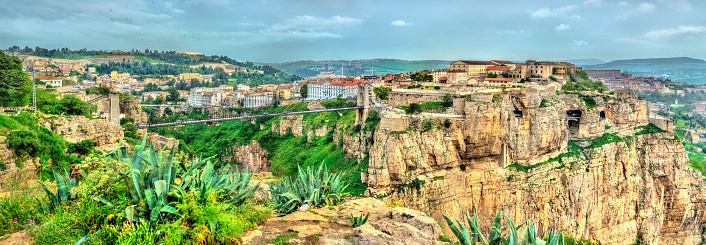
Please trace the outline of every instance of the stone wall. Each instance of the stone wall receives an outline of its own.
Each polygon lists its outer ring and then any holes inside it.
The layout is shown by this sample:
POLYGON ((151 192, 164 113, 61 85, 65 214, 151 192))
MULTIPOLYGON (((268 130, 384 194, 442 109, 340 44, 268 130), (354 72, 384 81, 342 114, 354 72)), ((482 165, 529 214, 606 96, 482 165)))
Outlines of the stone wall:
POLYGON ((247 145, 236 146, 231 149, 227 152, 221 155, 221 161, 226 162, 237 162, 250 171, 256 173, 264 172, 268 172, 271 165, 271 163, 267 158, 268 152, 260 147, 257 141, 253 140, 247 145))
POLYGON ((441 101, 443 96, 446 94, 442 93, 423 93, 425 94, 402 92, 393 91, 389 93, 388 101, 388 105, 394 107, 403 106, 407 106, 411 103, 418 103, 422 104, 426 102, 437 101, 441 101))
POLYGON ((119 141, 123 139, 124 132, 122 127, 104 120, 93 120, 82 116, 60 117, 55 116, 47 118, 40 118, 39 123, 43 126, 51 130, 55 133, 62 136, 67 141, 73 143, 88 139, 98 142, 97 149, 111 150, 118 146, 119 141))

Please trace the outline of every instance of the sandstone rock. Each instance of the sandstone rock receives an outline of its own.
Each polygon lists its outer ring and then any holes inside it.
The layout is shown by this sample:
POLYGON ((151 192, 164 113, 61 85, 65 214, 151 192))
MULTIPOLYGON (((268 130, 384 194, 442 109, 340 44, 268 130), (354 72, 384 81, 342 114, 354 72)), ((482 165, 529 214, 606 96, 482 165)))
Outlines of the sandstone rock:
MULTIPOLYGON (((554 95, 547 93, 538 97, 532 94, 513 97, 507 95, 499 102, 466 102, 465 111, 466 119, 453 120, 450 128, 441 127, 439 121, 431 121, 437 126, 425 131, 422 120, 411 120, 410 129, 402 132, 391 132, 378 128, 373 135, 374 144, 370 148, 370 161, 366 181, 372 194, 388 194, 391 201, 402 200, 405 206, 424 212, 444 227, 446 234, 451 234, 441 214, 462 217, 468 212, 476 212, 482 230, 488 230, 497 211, 503 209, 517 224, 530 220, 536 223, 539 234, 545 234, 551 229, 561 229, 575 236, 593 239, 605 244, 631 244, 640 232, 648 244, 695 244, 701 241, 701 232, 706 225, 706 194, 702 189, 706 184, 703 177, 688 168, 688 159, 680 142, 674 141, 672 133, 635 135, 634 127, 647 123, 645 100, 618 100, 593 97, 597 104, 591 110, 575 95, 554 95), (583 149, 576 155, 571 154, 560 161, 544 162, 568 151, 568 140, 591 139, 600 136, 607 132, 614 132, 623 137, 625 142, 609 143, 593 149, 583 149), (581 110, 580 126, 576 132, 570 132, 566 110, 581 110), (511 164, 528 166, 542 163, 525 172, 505 167, 511 164), (548 100, 544 107, 540 106, 543 99, 548 100)), ((373 240, 388 241, 388 237, 374 226, 377 221, 371 220, 369 225, 355 232, 373 240)), ((405 226, 389 226, 391 230, 406 230, 405 226)), ((591 142, 574 141, 587 147, 591 142)), ((342 207, 341 212, 348 215, 342 207)))
POLYGON ((358 244, 445 244, 436 240, 441 234, 441 227, 432 219, 425 216, 422 212, 404 208, 395 208, 382 215, 380 220, 372 222, 371 221, 353 230, 355 236, 354 241, 358 244))
POLYGON ((298 233, 298 237, 303 238, 316 234, 321 234, 322 230, 321 226, 315 225, 306 225, 302 226, 296 226, 292 227, 292 230, 298 233))
POLYGON ((238 146, 231 149, 226 153, 221 155, 221 161, 226 162, 236 162, 240 163, 250 171, 256 173, 269 171, 268 170, 271 163, 267 158, 268 152, 260 147, 259 143, 253 139, 250 144, 246 145, 238 146))
POLYGON ((55 116, 47 118, 40 118, 38 123, 57 134, 62 135, 65 140, 69 142, 74 143, 87 139, 95 141, 99 143, 96 149, 107 150, 111 150, 118 146, 119 141, 123 139, 123 128, 106 120, 94 119, 93 120, 82 116, 61 117, 55 116))
POLYGON ((250 244, 250 240, 251 241, 255 238, 262 236, 263 232, 259 230, 253 230, 242 237, 242 240, 243 244, 250 244))
POLYGON ((328 220, 327 219, 320 215, 318 215, 308 211, 297 211, 282 217, 274 218, 275 220, 294 221, 316 221, 325 222, 328 220))

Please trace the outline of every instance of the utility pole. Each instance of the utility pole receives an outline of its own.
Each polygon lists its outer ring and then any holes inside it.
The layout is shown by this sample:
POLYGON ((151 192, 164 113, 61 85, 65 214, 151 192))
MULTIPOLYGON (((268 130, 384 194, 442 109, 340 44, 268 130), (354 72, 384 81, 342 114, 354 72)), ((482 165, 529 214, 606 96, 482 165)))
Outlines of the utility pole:
POLYGON ((34 63, 33 61, 32 70, 32 76, 33 92, 32 110, 36 111, 36 91, 35 74, 34 63))

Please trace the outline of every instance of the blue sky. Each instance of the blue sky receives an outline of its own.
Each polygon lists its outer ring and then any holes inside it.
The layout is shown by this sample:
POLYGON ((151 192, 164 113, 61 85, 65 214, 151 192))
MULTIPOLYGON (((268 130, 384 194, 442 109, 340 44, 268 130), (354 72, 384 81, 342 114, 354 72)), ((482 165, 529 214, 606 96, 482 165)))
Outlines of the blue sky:
POLYGON ((706 59, 706 0, 658 0, 622 1, 600 0, 560 0, 538 1, 516 0, 495 1, 457 0, 420 1, 350 0, 249 0, 245 1, 207 0, 144 1, 140 0, 89 1, 61 0, 4 0, 0 13, 0 47, 4 48, 15 45, 35 47, 110 50, 146 49, 188 51, 224 55, 235 59, 262 62, 277 62, 301 60, 389 58, 416 60, 433 59, 503 59, 507 60, 596 58, 608 61, 618 59, 686 56, 706 59))

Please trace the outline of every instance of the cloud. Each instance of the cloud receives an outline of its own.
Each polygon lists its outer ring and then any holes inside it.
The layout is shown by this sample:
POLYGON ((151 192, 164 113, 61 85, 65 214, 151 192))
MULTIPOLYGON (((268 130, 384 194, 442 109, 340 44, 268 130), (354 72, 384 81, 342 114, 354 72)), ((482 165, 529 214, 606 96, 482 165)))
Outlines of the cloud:
MULTIPOLYGON (((580 6, 576 5, 567 5, 569 6, 564 6, 557 9, 551 9, 546 7, 544 8, 539 9, 535 11, 530 14, 530 17, 534 19, 538 19, 552 17, 558 17, 567 16, 567 12, 569 12, 578 8, 580 6)), ((573 17, 575 16, 570 16, 573 17)))
POLYGON ((403 20, 395 20, 390 23, 390 25, 397 26, 413 26, 414 24, 415 23, 410 23, 406 22, 403 20))
POLYGON ((686 12, 690 12, 692 10, 692 6, 690 2, 687 0, 658 0, 659 3, 667 4, 669 6, 680 11, 686 12))
POLYGON ((589 43, 583 40, 574 40, 574 44, 577 46, 579 46, 588 45, 589 43))
POLYGON ((555 30, 558 31, 562 31, 571 29, 571 27, 569 25, 565 24, 560 24, 560 25, 555 27, 555 30))
POLYGON ((600 6, 604 3, 603 2, 602 0, 588 0, 584 1, 583 5, 586 6, 600 6))
MULTIPOLYGON (((617 19, 621 20, 629 18, 629 17, 651 12, 655 9, 655 5, 650 3, 645 3, 643 2, 634 7, 633 7, 629 10, 617 16, 617 19)), ((629 6, 630 5, 625 2, 620 2, 619 5, 625 5, 629 6)))
POLYGON ((659 38, 668 37, 685 34, 695 34, 702 33, 706 32, 706 27, 702 26, 680 26, 677 28, 657 30, 651 31, 645 34, 644 33, 644 37, 651 38, 659 38))

